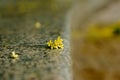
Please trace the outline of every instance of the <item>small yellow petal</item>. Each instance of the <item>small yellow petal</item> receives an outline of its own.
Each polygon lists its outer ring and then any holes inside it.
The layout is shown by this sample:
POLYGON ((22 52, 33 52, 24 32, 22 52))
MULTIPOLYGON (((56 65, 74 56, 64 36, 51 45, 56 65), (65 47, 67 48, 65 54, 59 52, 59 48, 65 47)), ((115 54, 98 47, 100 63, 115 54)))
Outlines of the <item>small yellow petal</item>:
POLYGON ((50 46, 54 43, 50 40, 48 43, 47 41, 47 45, 50 46))
POLYGON ((41 26, 40 22, 36 22, 35 25, 35 26, 38 30, 41 26))
POLYGON ((16 59, 14 58, 18 58, 18 54, 15 53, 15 51, 13 51, 10 56, 10 57, 16 59))

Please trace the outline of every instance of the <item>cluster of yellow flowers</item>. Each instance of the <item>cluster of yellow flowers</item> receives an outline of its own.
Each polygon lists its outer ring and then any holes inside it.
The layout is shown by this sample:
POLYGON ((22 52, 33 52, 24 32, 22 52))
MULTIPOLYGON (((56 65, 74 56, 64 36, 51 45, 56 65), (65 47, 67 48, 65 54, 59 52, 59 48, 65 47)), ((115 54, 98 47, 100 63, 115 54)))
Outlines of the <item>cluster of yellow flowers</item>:
POLYGON ((53 43, 51 40, 47 42, 47 45, 52 49, 60 49, 58 48, 63 49, 64 45, 63 43, 63 39, 60 38, 60 35, 56 40, 55 39, 53 43))
POLYGON ((91 39, 111 38, 115 36, 118 36, 120 34, 120 23, 116 23, 111 25, 107 25, 107 26, 99 26, 99 25, 98 26, 96 25, 95 26, 91 26, 90 28, 88 28, 86 35, 87 38, 91 38, 91 39), (98 26, 99 26, 99 27, 98 26))

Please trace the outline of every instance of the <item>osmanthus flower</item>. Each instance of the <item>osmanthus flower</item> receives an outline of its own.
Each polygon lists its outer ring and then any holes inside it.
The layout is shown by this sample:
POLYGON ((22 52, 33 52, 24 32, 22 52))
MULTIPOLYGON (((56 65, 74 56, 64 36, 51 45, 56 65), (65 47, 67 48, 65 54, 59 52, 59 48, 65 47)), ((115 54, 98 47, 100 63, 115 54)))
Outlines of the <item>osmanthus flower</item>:
POLYGON ((50 47, 52 50, 54 47, 54 45, 52 41, 50 39, 47 43, 48 47, 50 47))
POLYGON ((56 40, 55 39, 53 43, 51 40, 47 42, 47 45, 52 49, 63 49, 64 45, 63 43, 63 39, 60 38, 60 35, 56 40))
POLYGON ((35 24, 35 28, 39 29, 41 26, 40 22, 36 22, 35 24))
POLYGON ((59 38, 61 37, 59 36, 56 41, 60 44, 64 43, 63 42, 63 39, 59 38))
POLYGON ((50 46, 51 49, 56 48, 54 43, 53 42, 50 46))
POLYGON ((14 59, 18 59, 19 55, 18 57, 18 53, 17 55, 15 51, 13 51, 10 55, 10 57, 14 59))
POLYGON ((52 46, 53 42, 51 40, 47 42, 47 44, 49 47, 52 46))
POLYGON ((54 41, 54 44, 58 46, 56 47, 63 49, 64 45, 63 43, 63 39, 60 38, 60 35, 57 39, 57 40, 54 41))

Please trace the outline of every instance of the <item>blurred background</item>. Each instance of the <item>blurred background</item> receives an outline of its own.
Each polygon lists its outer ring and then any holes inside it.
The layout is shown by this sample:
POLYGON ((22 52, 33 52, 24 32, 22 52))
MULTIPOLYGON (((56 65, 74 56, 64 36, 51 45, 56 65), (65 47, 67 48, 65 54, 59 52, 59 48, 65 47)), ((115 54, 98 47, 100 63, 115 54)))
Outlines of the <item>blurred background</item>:
POLYGON ((53 11, 56 12, 61 9, 62 10, 69 7, 67 6, 71 4, 71 0, 64 0, 66 1, 62 0, 22 0, 18 1, 14 0, 8 0, 10 1, 6 0, 1 0, 0 3, 0 17, 5 17, 5 16, 9 17, 16 16, 20 16, 26 14, 31 14, 41 12, 46 12, 44 11, 51 12, 53 11))
POLYGON ((72 38, 72 54, 74 78, 76 80, 120 80, 120 68, 119 70, 120 65, 119 60, 120 62, 120 54, 119 49, 120 41, 119 37, 120 37, 119 33, 120 29, 120 10, 119 12, 120 4, 120 0, 76 0, 71 10, 70 24, 71 28, 72 38))

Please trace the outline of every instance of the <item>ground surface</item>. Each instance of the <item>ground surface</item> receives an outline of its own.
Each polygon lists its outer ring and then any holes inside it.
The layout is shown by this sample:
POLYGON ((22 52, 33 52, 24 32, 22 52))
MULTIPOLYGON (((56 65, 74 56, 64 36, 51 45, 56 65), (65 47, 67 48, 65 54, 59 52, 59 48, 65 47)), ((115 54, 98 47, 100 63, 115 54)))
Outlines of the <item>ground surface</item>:
POLYGON ((5 15, 2 13, 1 12, 0 21, 0 80, 70 80, 71 78, 71 68, 70 70, 71 64, 70 54, 68 30, 67 29, 65 26, 65 22, 66 10, 63 11, 59 13, 60 12, 53 12, 47 11, 49 12, 43 12, 38 10, 33 14, 29 13, 23 14, 18 16, 17 12, 16 15, 5 15), (46 43, 47 41, 56 39, 58 36, 62 36, 61 37, 64 41, 64 49, 54 49, 52 50, 48 48, 46 43), (11 58, 10 57, 10 53, 13 51, 17 51, 15 52, 19 55, 19 59, 18 60, 14 60, 11 58), (35 24, 36 22, 40 22, 41 26, 40 29, 35 28, 35 24))

